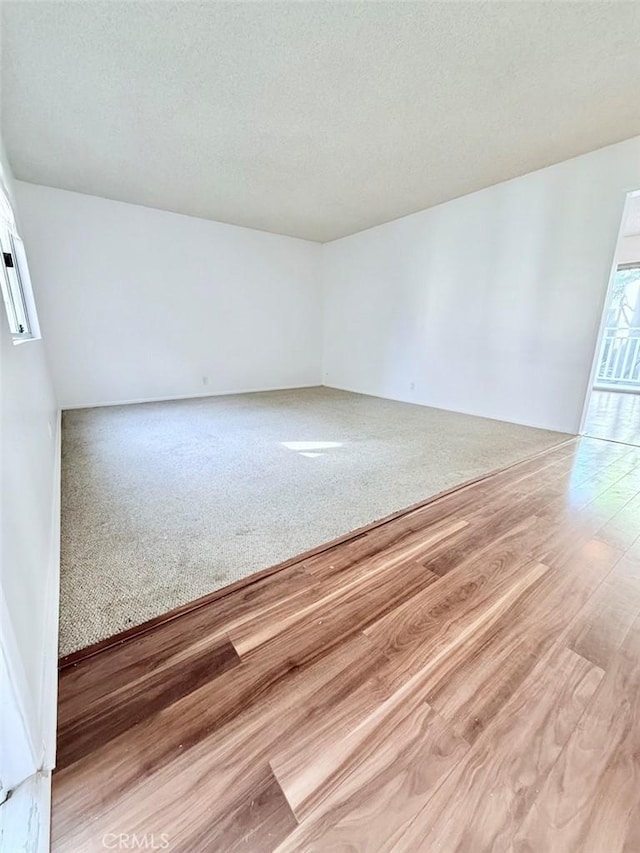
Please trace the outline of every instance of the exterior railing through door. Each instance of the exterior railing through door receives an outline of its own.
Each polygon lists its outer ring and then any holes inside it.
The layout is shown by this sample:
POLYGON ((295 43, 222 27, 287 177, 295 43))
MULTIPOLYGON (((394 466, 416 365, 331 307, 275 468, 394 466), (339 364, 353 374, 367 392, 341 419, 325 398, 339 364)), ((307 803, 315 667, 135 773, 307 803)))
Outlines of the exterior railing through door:
POLYGON ((601 357, 596 381, 598 385, 609 386, 626 386, 640 389, 640 327, 628 327, 626 328, 609 328, 605 329, 601 352, 601 357))
POLYGON ((596 387, 621 390, 640 391, 640 262, 619 265, 612 286, 612 291, 606 313, 606 324, 602 340, 597 374, 595 383, 596 387))

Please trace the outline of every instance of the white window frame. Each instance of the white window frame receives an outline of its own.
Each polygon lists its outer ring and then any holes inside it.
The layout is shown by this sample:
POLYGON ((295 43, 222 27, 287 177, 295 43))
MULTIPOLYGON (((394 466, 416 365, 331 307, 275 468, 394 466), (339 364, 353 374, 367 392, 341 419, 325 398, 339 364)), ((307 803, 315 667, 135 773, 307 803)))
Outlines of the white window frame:
POLYGON ((9 222, 0 219, 0 283, 10 331, 14 344, 40 338, 40 333, 24 246, 22 240, 9 222))

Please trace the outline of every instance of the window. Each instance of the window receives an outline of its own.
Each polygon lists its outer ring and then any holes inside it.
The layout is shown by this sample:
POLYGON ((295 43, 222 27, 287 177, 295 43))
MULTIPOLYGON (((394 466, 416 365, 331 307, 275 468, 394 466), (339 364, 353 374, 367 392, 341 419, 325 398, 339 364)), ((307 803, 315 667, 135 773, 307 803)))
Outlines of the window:
POLYGON ((0 234, 0 246, 2 253, 3 280, 2 285, 3 295, 11 333, 14 339, 28 338, 32 337, 24 291, 20 273, 16 247, 18 238, 6 229, 1 229, 0 234))
POLYGON ((31 283, 23 243, 13 227, 7 216, 0 216, 0 285, 5 306, 10 330, 14 343, 34 339, 40 337, 32 294, 31 283))

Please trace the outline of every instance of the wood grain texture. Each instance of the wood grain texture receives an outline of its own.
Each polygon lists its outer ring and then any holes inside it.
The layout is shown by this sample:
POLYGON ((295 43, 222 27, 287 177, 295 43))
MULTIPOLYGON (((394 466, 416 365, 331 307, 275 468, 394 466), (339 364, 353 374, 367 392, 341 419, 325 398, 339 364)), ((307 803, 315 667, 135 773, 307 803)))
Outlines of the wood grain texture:
MULTIPOLYGON (((60 730, 66 734, 58 740, 57 765, 61 767, 77 760, 92 750, 96 742, 105 743, 127 730, 213 680, 227 670, 239 665, 241 661, 233 645, 227 638, 221 641, 193 643, 188 648, 163 661, 156 667, 114 689, 92 702, 81 693, 83 713, 73 717, 70 713, 60 715, 60 730)), ((67 702, 64 710, 68 712, 74 708, 67 702)))
POLYGON ((583 438, 405 512, 233 589, 62 668, 60 677, 59 762, 54 776, 52 848, 56 851, 102 851, 107 833, 154 840, 164 837, 175 851, 486 851, 632 851, 640 847, 640 449, 583 438))
POLYGON ((602 676, 602 671, 568 649, 560 649, 558 653, 540 662, 529 678, 499 712, 492 727, 486 730, 426 805, 395 840, 394 847, 401 850, 484 850, 499 851, 507 848, 523 817, 593 695, 602 676), (460 803, 464 803, 464 818, 460 813, 460 803))
POLYGON ((605 850, 640 850, 640 644, 640 619, 636 619, 620 648, 610 661, 610 666, 592 703, 570 737, 545 784, 533 803, 514 841, 513 848, 518 851, 549 849, 594 853, 605 850))

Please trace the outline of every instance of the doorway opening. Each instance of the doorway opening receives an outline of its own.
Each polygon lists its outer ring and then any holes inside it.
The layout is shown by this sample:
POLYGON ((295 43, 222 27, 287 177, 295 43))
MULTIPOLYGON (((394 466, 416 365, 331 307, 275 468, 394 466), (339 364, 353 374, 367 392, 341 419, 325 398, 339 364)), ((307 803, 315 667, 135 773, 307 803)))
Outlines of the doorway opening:
POLYGON ((640 446, 640 190, 629 194, 626 202, 611 280, 608 289, 596 354, 591 388, 583 424, 583 435, 640 446))

